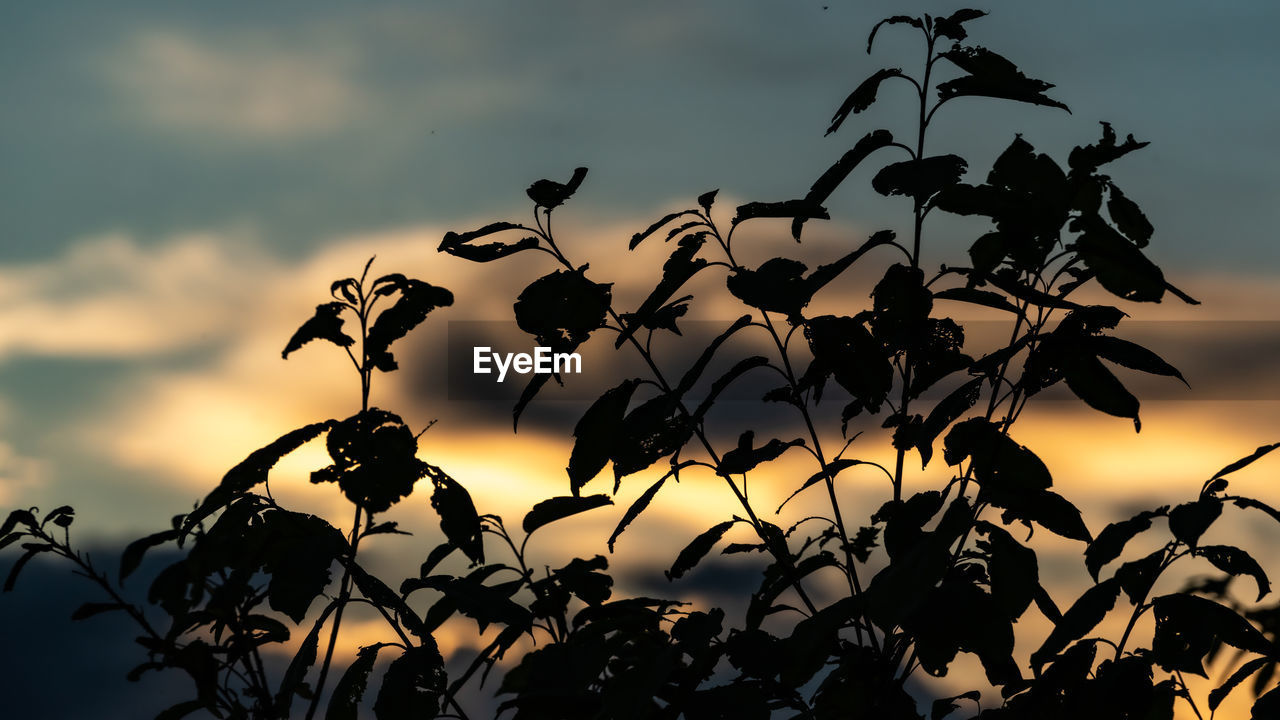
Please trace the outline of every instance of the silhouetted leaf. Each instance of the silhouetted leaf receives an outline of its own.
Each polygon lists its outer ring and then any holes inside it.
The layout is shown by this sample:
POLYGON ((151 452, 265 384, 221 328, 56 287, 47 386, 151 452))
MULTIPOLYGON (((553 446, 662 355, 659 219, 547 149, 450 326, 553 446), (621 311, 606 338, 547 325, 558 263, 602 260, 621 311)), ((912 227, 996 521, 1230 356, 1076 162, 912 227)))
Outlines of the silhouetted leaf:
POLYGON ((82 620, 103 613, 118 610, 122 610, 126 608, 124 604, 116 602, 105 603, 89 602, 81 605, 72 614, 70 620, 75 621, 82 620))
POLYGON ((484 563, 484 554, 480 521, 469 493, 462 485, 438 468, 428 466, 427 474, 432 480, 434 488, 430 503, 440 516, 441 530, 453 545, 457 547, 475 564, 484 563))
POLYGON ((800 261, 786 258, 773 258, 761 264, 757 269, 739 268, 726 278, 726 286, 731 293, 748 306, 792 316, 798 314, 812 296, 803 277, 808 267, 800 261))
POLYGON ((1147 146, 1149 143, 1135 141, 1131 133, 1124 142, 1117 145, 1115 131, 1109 122, 1102 122, 1103 136, 1098 144, 1079 147, 1072 150, 1068 158, 1068 164, 1073 175, 1086 176, 1096 173, 1099 167, 1109 163, 1129 153, 1147 146))
POLYGON ((1046 490, 1033 493, 1016 503, 1009 503, 1010 507, 1006 508, 1006 521, 1011 513, 1020 519, 1033 521, 1060 536, 1088 543, 1093 539, 1083 519, 1080 510, 1063 497, 1051 491, 1046 490))
POLYGON ((789 687, 799 687, 808 682, 825 664, 829 656, 836 652, 839 639, 839 632, 859 612, 862 598, 844 597, 797 623, 789 637, 783 641, 780 680, 789 687))
POLYGON ((620 430, 615 439, 612 460, 616 479, 644 470, 660 459, 677 451, 686 443, 693 433, 692 420, 685 415, 679 406, 678 398, 664 394, 651 399, 632 410, 624 417, 620 430))
POLYGON ((1259 631, 1235 611, 1216 602, 1198 596, 1186 594, 1174 594, 1154 598, 1153 609, 1156 626, 1151 648, 1153 658, 1165 670, 1187 672, 1206 677, 1202 661, 1217 641, 1242 650, 1272 656, 1276 647, 1259 631))
POLYGON ((616 540, 629 524, 645 510, 665 482, 669 477, 678 476, 679 471, 695 463, 691 461, 686 461, 673 467, 635 500, 627 510, 608 540, 609 550, 613 552, 616 540))
POLYGON ((815 473, 809 478, 779 506, 777 513, 793 498, 804 490, 824 480, 829 476, 833 479, 845 469, 858 465, 867 464, 863 461, 849 458, 841 458, 828 463, 825 469, 815 473))
POLYGON ((806 199, 797 199, 788 201, 770 202, 752 202, 739 206, 731 224, 736 225, 747 220, 758 218, 829 219, 829 214, 825 208, 806 199))
POLYGON ((1038 562, 1034 551, 1021 545, 1004 529, 986 522, 979 522, 977 528, 987 536, 984 549, 987 553, 987 569, 990 582, 991 597, 1010 619, 1018 619, 1030 605, 1039 586, 1038 562))
POLYGON ((254 486, 267 480, 269 470, 282 458, 304 444, 337 425, 338 421, 330 420, 325 422, 311 424, 287 433, 266 446, 252 452, 249 456, 226 473, 221 482, 194 511, 186 516, 182 525, 185 534, 210 515, 242 495, 254 486))
POLYGON ((122 553, 119 576, 121 582, 136 570, 141 562, 146 551, 151 548, 178 538, 181 533, 177 530, 169 530, 150 535, 130 543, 122 553))
POLYGON ((1056 501, 1046 499, 1044 492, 1052 485, 1052 478, 1041 460, 1029 449, 1017 443, 994 424, 983 418, 971 418, 952 427, 944 442, 944 456, 948 465, 956 465, 966 458, 971 458, 971 469, 973 476, 981 486, 977 501, 986 501, 1008 510, 1045 511, 1035 513, 1057 517, 1065 515, 1056 506, 1056 501))
POLYGON ((517 581, 496 586, 485 585, 480 578, 474 575, 450 580, 442 588, 444 592, 462 614, 477 621, 479 632, 483 633, 489 624, 498 623, 524 631, 528 629, 533 619, 529 611, 511 599, 511 594, 520 588, 522 583, 517 581))
POLYGON ((1104 617, 1114 606, 1121 588, 1118 581, 1113 578, 1102 582, 1086 590, 1076 602, 1063 615, 1040 648, 1032 654, 1030 661, 1033 666, 1040 666, 1059 653, 1070 643, 1083 637, 1101 622, 1104 617))
MULTIPOLYGON (((804 199, 820 206, 831 194, 864 159, 876 150, 893 144, 893 136, 887 130, 876 130, 866 135, 860 140, 814 182, 804 199)), ((799 241, 802 227, 807 218, 798 216, 793 222, 791 229, 793 238, 799 241)), ((833 132, 839 123, 833 119, 833 126, 827 133, 833 132)), ((842 119, 838 112, 836 117, 842 119)))
POLYGON ((379 720, 395 720, 434 717, 441 709, 441 700, 446 690, 447 679, 444 666, 444 661, 434 640, 428 635, 422 645, 409 647, 389 665, 386 671, 374 705, 375 717, 379 720))
POLYGON ((524 531, 530 534, 538 528, 566 517, 607 505, 613 504, 611 499, 607 495, 598 494, 584 497, 572 496, 563 496, 550 498, 537 503, 525 516, 522 523, 524 531))
POLYGON ((736 524, 737 520, 729 520, 716 525, 703 532, 687 545, 679 554, 669 571, 664 572, 669 581, 677 579, 693 568, 712 548, 720 539, 729 528, 736 524))
POLYGON ((518 431, 518 422, 520 417, 524 410, 540 390, 550 379, 551 375, 543 373, 537 373, 532 376, 530 380, 526 385, 512 410, 513 420, 513 431, 518 431))
POLYGON ((922 463, 922 469, 930 462, 933 452, 933 441, 952 423, 971 408, 978 400, 985 377, 970 380, 958 387, 937 403, 922 423, 912 439, 912 443, 920 452, 922 463))
POLYGON ((534 281, 522 291, 514 305, 514 314, 520 329, 534 336, 540 346, 550 347, 558 351, 567 352, 586 340, 592 331, 603 326, 611 301, 611 284, 598 284, 586 279, 585 266, 577 270, 558 270, 534 281))
POLYGON ((691 390, 695 385, 719 348, 733 335, 750 324, 752 319, 751 315, 743 315, 736 320, 707 346, 689 369, 684 374, 674 391, 675 396, 682 396, 691 390))
POLYGON ((1095 357, 1077 352, 1068 352, 1057 355, 1059 368, 1067 385, 1073 393, 1091 407, 1113 416, 1132 419, 1136 429, 1140 429, 1139 402, 1135 396, 1126 389, 1116 376, 1095 357))
POLYGON ((426 473, 429 466, 416 458, 417 439, 398 415, 376 408, 370 408, 333 425, 326 439, 326 445, 333 464, 312 473, 311 483, 337 482, 344 495, 353 503, 373 513, 383 512, 411 493, 416 482, 426 473))
POLYGON ((418 280, 408 279, 394 287, 401 294, 394 304, 381 312, 373 323, 364 345, 364 355, 374 367, 385 372, 397 369, 397 364, 389 350, 390 345, 424 321, 431 310, 452 305, 454 298, 450 291, 418 280))
POLYGON ((262 569, 272 577, 266 588, 271 609, 284 613, 299 624, 303 621, 312 602, 331 582, 330 566, 350 549, 342 533, 318 516, 275 509, 263 515, 262 569))
MULTIPOLYGON (((697 273, 709 265, 708 260, 693 257, 704 245, 707 235, 705 231, 685 236, 663 266, 663 276, 659 283, 636 311, 623 316, 626 326, 615 342, 615 348, 620 347, 635 334, 639 327, 654 326, 654 317, 674 294, 681 287, 697 273)), ((674 330, 674 321, 670 325, 674 330)))
POLYGON ((199 710, 208 708, 209 704, 202 700, 188 700, 169 707, 157 714, 154 720, 180 720, 199 710))
POLYGON ((872 180, 872 186, 879 193, 886 196, 905 195, 913 198, 917 204, 922 204, 940 190, 957 183, 967 168, 967 162, 961 157, 954 155, 942 155, 909 160, 891 164, 880 170, 872 180))
POLYGON ((325 716, 325 720, 358 720, 358 707, 366 689, 369 675, 373 668, 379 649, 389 646, 385 642, 359 648, 356 658, 343 674, 335 686, 325 716))
POLYGON ((880 21, 875 24, 869 34, 867 45, 867 53, 870 54, 873 45, 874 39, 881 26, 887 24, 908 24, 918 29, 923 30, 924 26, 923 22, 918 18, 902 15, 887 18, 880 21))
POLYGON ((958 301, 992 308, 1007 311, 1019 316, 1025 315, 1021 309, 1011 303, 1003 296, 994 292, 965 287, 957 287, 942 290, 933 293, 933 298, 958 301))
POLYGON ((768 359, 757 355, 741 359, 722 375, 713 382, 707 394, 694 412, 694 418, 702 419, 710 409, 717 397, 730 385, 749 370, 768 365, 768 359))
POLYGON ((28 562, 35 556, 41 553, 50 551, 54 548, 47 544, 25 543, 21 547, 26 551, 12 566, 3 587, 3 592, 8 592, 12 591, 21 571, 28 562))
POLYGON ((6 536, 16 528, 19 523, 32 530, 36 529, 38 525, 34 516, 30 510, 18 509, 10 512, 5 521, 0 527, 0 537, 6 536))
POLYGON ((862 322, 854 318, 827 315, 806 320, 804 333, 815 358, 809 372, 816 371, 824 377, 830 375, 853 397, 857 404, 871 412, 877 412, 887 397, 893 383, 893 366, 881 343, 870 333, 862 322))
POLYGON ((1119 297, 1136 302, 1159 302, 1168 286, 1162 271, 1144 255, 1142 251, 1104 223, 1098 222, 1089 224, 1073 243, 1076 252, 1104 289, 1119 297))
POLYGON ((316 661, 320 633, 326 621, 335 608, 335 604, 328 604, 324 609, 303 641, 283 675, 279 691, 276 695, 276 707, 281 716, 287 717, 290 713, 294 697, 302 686, 309 669, 316 661))
POLYGON ((1154 233, 1154 229, 1148 219, 1135 202, 1126 197, 1114 183, 1108 183, 1108 195, 1107 208, 1112 220, 1120 231, 1139 248, 1145 247, 1154 233))
POLYGON ((318 339, 326 340, 342 347, 348 347, 355 343, 354 339, 342 332, 343 320, 339 315, 347 306, 339 301, 317 305, 314 316, 307 320, 292 336, 282 353, 282 357, 287 359, 288 355, 297 350, 310 341, 318 339))
POLYGON ((575 441, 566 470, 569 477, 571 491, 576 495, 582 487, 603 469, 611 457, 613 440, 621 425, 632 396, 641 382, 637 379, 628 379, 601 395, 586 411, 576 425, 574 431, 575 441))
POLYGON ((1225 681, 1221 685, 1210 692, 1208 698, 1208 706, 1211 711, 1216 711, 1222 702, 1231 691, 1242 682, 1272 660, 1266 657, 1259 657, 1244 663, 1225 681))
POLYGON ((537 248, 539 244, 537 237, 531 236, 523 238, 514 243, 506 243, 496 242, 477 245, 469 244, 472 240, 500 232, 516 229, 530 231, 523 226, 507 222, 495 222, 476 230, 463 233, 447 232, 437 250, 474 262, 487 262, 505 257, 524 250, 537 248))
POLYGON ((584 167, 577 167, 568 183, 564 184, 544 179, 534 182, 526 191, 527 195, 539 206, 548 211, 560 205, 575 193, 589 170, 584 167))
POLYGON ((1280 443, 1261 446, 1248 456, 1229 464, 1214 474, 1212 478, 1219 478, 1244 468, 1251 464, 1257 460, 1280 447, 1280 443))
POLYGON ((771 461, 775 459, 788 449, 792 447, 805 445, 804 439, 798 439, 786 442, 773 438, 759 448, 753 447, 754 431, 746 431, 740 436, 737 447, 727 452, 722 456, 718 469, 721 474, 726 475, 747 473, 761 463, 771 461))
POLYGON ((1100 532, 1084 553, 1086 567, 1096 582, 1100 568, 1119 557, 1128 542, 1138 534, 1150 528, 1152 519, 1165 516, 1169 510, 1167 506, 1154 510, 1141 512, 1129 519, 1110 524, 1100 532))
POLYGON ((1117 337, 1100 335, 1092 337, 1088 340, 1089 349, 1096 352, 1098 356, 1127 368, 1157 375, 1175 377, 1187 384, 1180 372, 1153 352, 1139 345, 1117 337))
POLYGON ((1205 558, 1217 568, 1233 576, 1240 575, 1250 575, 1255 581, 1258 588, 1258 599, 1259 603, 1270 591, 1270 585, 1267 576, 1257 561, 1245 551, 1232 546, 1218 545, 1196 547, 1193 551, 1193 555, 1205 558))
POLYGON ((942 720, 960 707, 956 700, 968 700, 978 703, 981 697, 981 693, 975 689, 961 694, 936 700, 931 704, 930 720, 942 720))
POLYGON ((1117 570, 1114 577, 1120 584, 1123 591, 1135 607, 1144 602, 1161 569, 1166 556, 1164 549, 1160 549, 1141 559, 1125 563, 1117 570))
POLYGON ((958 45, 951 50, 941 53, 941 57, 950 61, 968 74, 939 84, 936 89, 942 101, 962 96, 981 96, 1006 99, 1069 110, 1065 105, 1044 95, 1044 91, 1055 86, 1050 83, 1027 77, 1011 62, 999 54, 981 47, 963 47, 958 45))
POLYGON ((1207 498, 1188 503, 1185 503, 1174 508, 1169 512, 1169 528, 1176 539, 1192 547, 1196 546, 1199 539, 1212 523, 1220 516, 1222 509, 1222 501, 1216 498, 1207 498))
POLYGON ((856 114, 868 109, 875 101, 879 86, 885 80, 891 77, 907 78, 899 68, 885 68, 877 71, 857 86, 844 101, 834 114, 824 135, 828 135, 837 131, 851 113, 856 114))
MULTIPOLYGON (((936 37, 943 37, 957 41, 966 39, 967 33, 963 26, 964 23, 986 16, 987 12, 974 9, 959 9, 946 18, 938 17, 934 18, 934 31, 936 37)), ((963 695, 950 699, 953 700, 969 696, 963 695)), ((931 720, 938 720, 938 718, 931 718, 931 720)))
POLYGON ((807 266, 800 261, 783 258, 774 258, 764 262, 757 269, 739 268, 726 278, 726 285, 730 292, 751 307, 784 314, 793 322, 797 322, 803 309, 811 300, 815 294, 870 250, 893 241, 894 235, 891 231, 881 231, 876 233, 857 249, 832 263, 820 266, 805 277, 807 266))
POLYGON ((1270 720, 1280 715, 1280 686, 1270 690, 1256 699, 1251 710, 1251 720, 1270 720))

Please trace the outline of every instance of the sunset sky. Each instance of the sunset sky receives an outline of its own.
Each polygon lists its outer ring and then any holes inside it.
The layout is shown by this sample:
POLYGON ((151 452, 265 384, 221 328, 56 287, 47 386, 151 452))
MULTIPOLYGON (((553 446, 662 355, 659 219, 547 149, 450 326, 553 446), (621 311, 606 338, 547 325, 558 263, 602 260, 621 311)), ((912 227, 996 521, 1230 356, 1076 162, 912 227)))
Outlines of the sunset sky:
MULTIPOLYGON (((664 247, 626 254, 627 239, 657 217, 716 187, 723 221, 737 202, 796 198, 863 133, 880 126, 913 133, 908 94, 887 84, 876 107, 824 138, 829 119, 851 88, 880 66, 918 67, 916 35, 886 27, 869 58, 864 38, 875 20, 896 12, 950 13, 953 3, 732 0, 631 3, 583 2, 95 2, 9 3, 0 14, 0 208, 0 507, 75 505, 82 542, 108 545, 164 527, 249 452, 297 426, 359 409, 358 385, 342 352, 310 345, 284 362, 279 351, 335 279, 351 275, 376 253, 374 272, 401 272, 453 289, 458 303, 437 313, 401 348, 401 372, 377 378, 374 403, 401 412, 414 430, 439 420, 422 438, 422 455, 467 484, 481 509, 516 519, 536 500, 568 490, 562 469, 585 394, 540 398, 519 435, 511 435, 509 406, 449 396, 442 350, 449 321, 509 319, 511 301, 543 268, 535 260, 477 265, 435 252, 443 233, 529 215, 524 188, 541 177, 565 181, 577 165, 591 168, 582 189, 555 217, 567 251, 633 306, 654 285, 664 247)), ((958 101, 939 113, 930 148, 965 155, 977 179, 1016 134, 1063 162, 1071 146, 1096 141, 1103 120, 1151 145, 1113 165, 1112 175, 1157 227, 1149 255, 1202 306, 1126 307, 1194 388, 1181 397, 1177 385, 1144 384, 1143 428, 1055 399, 1033 408, 1012 434, 1044 457, 1062 490, 1084 507, 1094 532, 1127 511, 1191 496, 1209 473, 1262 444, 1280 441, 1280 169, 1280 93, 1275 92, 1280 4, 1034 3, 1004 1, 981 4, 992 16, 970 24, 971 41, 1007 55, 1073 112, 994 101, 958 101)), ((688 538, 733 511, 723 487, 708 481, 677 486, 619 542, 615 565, 650 572, 664 567, 688 538)), ((806 245, 796 250, 782 226, 758 231, 762 250, 825 261, 879 228, 909 229, 909 205, 874 196, 866 173, 855 175, 829 204, 834 220, 806 228, 806 245)), ((305 474, 327 461, 314 443, 281 464, 276 494, 341 523, 347 506, 331 489, 310 487, 305 474)), ((624 508, 648 483, 625 484, 615 506, 571 522, 543 551, 566 559, 572 543, 603 541, 624 508)), ((958 263, 981 226, 932 218, 925 264, 958 263)), ((424 492, 407 500, 396 519, 429 537, 437 530, 424 492)), ((857 274, 822 297, 829 306, 862 308, 868 289, 857 274)), ((1280 502, 1274 463, 1239 480, 1252 495, 1280 502)), ((1240 523, 1223 538, 1275 545, 1280 527, 1240 523)), ((710 302, 719 281, 701 284, 700 320, 730 321, 739 311, 710 302)), ((1059 581, 1063 597, 1079 590, 1078 548, 1065 547, 1059 581)), ((584 363, 610 368, 612 350, 603 341, 584 348, 584 363)), ((851 492, 870 513, 884 497, 873 488, 851 492)), ((30 595, 0 600, 0 615, 29 602, 30 595)), ((785 498, 793 480, 760 492, 785 498)), ((892 462, 872 439, 867 457, 892 462)))

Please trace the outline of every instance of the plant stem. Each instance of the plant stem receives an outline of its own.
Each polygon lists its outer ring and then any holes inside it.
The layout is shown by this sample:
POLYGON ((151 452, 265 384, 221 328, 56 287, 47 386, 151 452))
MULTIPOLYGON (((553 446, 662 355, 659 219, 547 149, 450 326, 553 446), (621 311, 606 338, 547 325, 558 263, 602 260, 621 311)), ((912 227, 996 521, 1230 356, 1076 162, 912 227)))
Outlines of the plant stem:
MULTIPOLYGON (((324 660, 320 668, 320 672, 306 716, 306 720, 312 720, 318 707, 330 667, 335 649, 344 609, 350 600, 351 592, 351 574, 348 563, 340 583, 340 593, 334 613, 334 621, 326 651, 324 660)), ((359 533, 362 516, 362 508, 357 506, 354 517, 353 524, 351 550, 351 560, 354 564, 358 548, 360 537, 359 533)))

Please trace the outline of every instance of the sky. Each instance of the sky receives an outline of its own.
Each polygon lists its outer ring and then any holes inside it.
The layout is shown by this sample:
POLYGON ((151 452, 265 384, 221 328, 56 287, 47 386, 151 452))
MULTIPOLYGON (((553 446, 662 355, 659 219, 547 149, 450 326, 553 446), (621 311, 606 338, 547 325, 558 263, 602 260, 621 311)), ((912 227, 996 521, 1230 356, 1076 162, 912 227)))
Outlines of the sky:
MULTIPOLYGON (((824 138, 830 116, 851 88, 880 66, 916 66, 914 36, 886 28, 869 58, 864 37, 874 20, 899 11, 949 13, 950 3, 729 0, 686 2, 225 2, 215 4, 83 1, 8 4, 0 13, 0 160, 0 507, 77 505, 80 537, 109 547, 183 512, 245 454, 295 426, 356 410, 359 392, 342 356, 313 347, 281 361, 283 344, 337 278, 355 273, 375 254, 375 270, 404 272, 453 289, 459 301, 414 336, 402 357, 403 373, 379 378, 374 402, 401 408, 413 427, 440 420, 423 438, 423 453, 472 486, 478 504, 515 516, 537 498, 561 492, 571 427, 589 391, 544 400, 518 436, 511 436, 507 405, 450 396, 440 348, 448 322, 502 320, 532 271, 523 264, 476 266, 434 251, 445 232, 528 215, 527 184, 589 166, 588 181, 557 217, 557 232, 623 298, 642 298, 664 249, 625 253, 626 239, 663 213, 719 187, 721 213, 737 202, 796 198, 863 133, 882 124, 904 134, 912 128, 904 91, 885 87, 879 105, 824 138)), ((1280 436, 1273 368, 1280 359, 1280 169, 1280 93, 1273 92, 1280 8, 1271 3, 1095 2, 984 3, 991 16, 970 25, 972 39, 1012 58, 1028 75, 1048 80, 1071 112, 1008 103, 956 101, 939 114, 931 149, 964 154, 977 174, 1018 134, 1055 158, 1098 137, 1101 120, 1152 145, 1114 165, 1113 176, 1157 227, 1150 254, 1201 307, 1142 307, 1132 313, 1188 371, 1192 396, 1153 385, 1140 437, 1124 422, 1053 400, 1029 415, 1019 440, 1040 452, 1063 484, 1111 514, 1193 491, 1204 474, 1280 436)), ((830 205, 833 221, 807 230, 806 257, 823 257, 881 227, 905 229, 906 206, 876 197, 856 174, 830 205)), ((721 498, 708 487, 682 487, 683 495, 658 503, 651 524, 630 530, 645 539, 699 531, 721 498)), ((281 482, 304 508, 336 514, 342 503, 306 485, 305 472, 324 460, 321 448, 309 446, 281 466, 281 482)), ((925 256, 935 263, 963 252, 976 233, 972 222, 937 221, 925 256)), ((828 302, 865 301, 865 286, 836 289, 828 302)), ((576 526, 575 533, 608 533, 616 514, 576 526)), ((705 321, 736 317, 732 309, 710 304, 697 310, 705 321)), ((433 520, 419 496, 414 521, 428 534, 433 520)), ((613 368, 608 352, 596 347, 586 359, 613 368)))

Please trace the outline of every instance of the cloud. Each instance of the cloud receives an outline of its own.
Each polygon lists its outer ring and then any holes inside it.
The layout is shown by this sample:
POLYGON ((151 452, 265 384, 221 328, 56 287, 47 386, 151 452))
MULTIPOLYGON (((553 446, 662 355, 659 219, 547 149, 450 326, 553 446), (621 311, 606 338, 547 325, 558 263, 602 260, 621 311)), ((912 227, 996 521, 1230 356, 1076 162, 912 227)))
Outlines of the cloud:
POLYGON ((255 302, 255 284, 272 274, 272 263, 234 236, 193 233, 181 235, 155 249, 144 248, 129 234, 109 234, 85 239, 59 258, 42 262, 0 267, 0 360, 18 355, 77 357, 139 357, 170 352, 217 340, 234 330, 238 319, 247 315, 255 302))
POLYGON ((130 109, 153 127, 209 135, 270 140, 324 134, 348 126, 366 102, 354 74, 356 64, 353 55, 319 41, 302 42, 246 32, 210 40, 171 29, 152 29, 137 34, 106 66, 106 78, 130 109))

